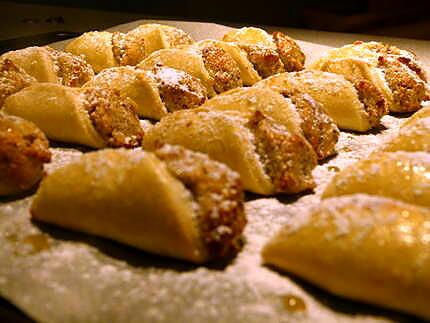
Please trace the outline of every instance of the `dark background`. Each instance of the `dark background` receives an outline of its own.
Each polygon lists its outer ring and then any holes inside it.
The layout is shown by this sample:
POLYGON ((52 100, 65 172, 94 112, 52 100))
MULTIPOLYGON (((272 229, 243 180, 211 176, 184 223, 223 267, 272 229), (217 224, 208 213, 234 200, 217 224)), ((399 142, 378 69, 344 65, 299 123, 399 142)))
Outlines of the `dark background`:
POLYGON ((278 1, 268 0, 235 2, 231 0, 203 1, 192 0, 180 1, 165 0, 157 1, 133 0, 122 1, 100 0, 93 1, 71 0, 65 0, 55 1, 51 0, 39 1, 20 1, 21 2, 68 6, 138 13, 146 17, 174 18, 178 19, 223 22, 233 22, 247 24, 261 24, 331 31, 352 32, 422 39, 430 39, 430 1, 404 0, 336 0, 326 1, 308 0, 278 1))

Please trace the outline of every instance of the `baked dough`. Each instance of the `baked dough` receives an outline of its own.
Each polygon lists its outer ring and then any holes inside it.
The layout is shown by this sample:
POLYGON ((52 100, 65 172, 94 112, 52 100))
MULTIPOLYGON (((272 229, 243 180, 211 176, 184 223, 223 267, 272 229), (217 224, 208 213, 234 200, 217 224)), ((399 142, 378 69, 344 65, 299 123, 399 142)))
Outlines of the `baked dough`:
POLYGON ((72 87, 78 87, 82 85, 93 77, 94 73, 90 65, 81 57, 53 49, 46 46, 44 47, 29 47, 14 51, 10 51, 0 56, 0 60, 8 59, 38 81, 41 82, 48 82, 61 84, 72 87))
POLYGON ((104 69, 117 66, 132 65, 136 65, 147 56, 154 51, 164 48, 169 48, 192 43, 191 38, 183 31, 173 27, 156 24, 142 25, 126 33, 117 32, 97 31, 87 32, 72 41, 66 46, 65 50, 74 54, 83 56, 93 67, 95 72, 99 72, 104 69))
POLYGON ((41 178, 43 174, 43 164, 49 162, 51 157, 48 141, 42 132, 32 123, 23 119, 14 116, 10 116, 0 112, 0 196, 6 196, 19 194, 24 192, 33 187, 41 178))
POLYGON ((305 56, 295 41, 286 35, 280 32, 276 32, 269 34, 265 31, 261 29, 253 27, 246 27, 233 30, 223 36, 222 40, 228 42, 232 42, 236 44, 246 52, 249 60, 254 66, 255 70, 257 70, 261 77, 265 78, 274 74, 284 72, 300 71, 304 68, 305 56))
POLYGON ((34 198, 31 208, 32 219, 57 225, 70 229, 106 237, 144 250, 149 252, 199 263, 226 256, 238 250, 240 246, 240 237, 246 222, 243 204, 243 196, 239 176, 224 165, 211 160, 205 155, 188 151, 182 148, 166 146, 152 153, 140 150, 108 149, 85 154, 78 160, 56 170, 43 180, 34 198))
POLYGON ((408 123, 408 125, 401 127, 398 133, 392 137, 382 144, 381 150, 386 151, 424 151, 430 154, 430 116, 425 118, 418 118, 413 122, 408 123))
POLYGON ((430 99, 430 91, 426 82, 426 78, 424 70, 416 58, 414 54, 396 47, 383 44, 376 42, 361 42, 359 41, 352 44, 330 50, 321 58, 314 63, 310 68, 342 74, 351 81, 356 81, 362 78, 370 82, 379 89, 384 96, 389 106, 390 111, 397 112, 408 112, 415 111, 421 108, 421 102, 430 99))
POLYGON ((9 114, 18 116, 35 123, 46 135, 50 139, 68 143, 80 144, 95 148, 112 147, 135 147, 140 145, 143 133, 135 109, 135 105, 130 99, 121 97, 118 91, 101 88, 88 88, 78 89, 50 83, 36 83, 10 96, 6 99, 2 110, 9 114))
POLYGON ((310 95, 313 99, 319 103, 324 111, 336 124, 338 128, 363 132, 367 131, 374 127, 378 126, 382 117, 389 111, 382 95, 372 84, 364 80, 357 82, 354 84, 348 81, 341 75, 313 70, 307 70, 302 72, 290 73, 280 73, 260 82, 257 86, 267 86, 281 93, 299 91, 310 95))
POLYGON ((169 112, 182 109, 196 108, 205 102, 207 98, 206 88, 201 84, 200 80, 183 71, 163 66, 156 66, 151 70, 144 70, 129 66, 123 66, 106 69, 101 72, 90 81, 83 87, 106 87, 119 90, 122 95, 130 98, 136 103, 137 111, 140 116, 159 120, 169 112))
POLYGON ((322 198, 359 193, 363 193, 394 198, 410 203, 430 207, 430 154, 423 152, 384 152, 376 153, 351 165, 338 173, 328 185, 322 195, 322 198))
POLYGON ((265 246, 262 253, 264 262, 292 274, 296 275, 337 295, 389 308, 400 310, 430 320, 430 310, 428 304, 430 297, 430 248, 428 247, 430 239, 430 210, 387 198, 359 194, 324 200, 304 215, 305 219, 300 225, 295 221, 281 229, 265 246))
POLYGON ((32 84, 37 82, 37 80, 28 74, 21 68, 15 65, 11 60, 7 59, 2 59, 0 62, 0 108, 1 108, 6 98, 11 95, 32 84))
POLYGON ((426 104, 422 106, 424 107, 416 112, 405 121, 401 126, 402 127, 408 126, 409 124, 413 123, 417 120, 423 118, 430 117, 430 102, 429 102, 426 104))
POLYGON ((177 144, 193 150, 206 153, 212 158, 224 163, 240 174, 245 188, 252 192, 268 195, 276 193, 296 193, 313 188, 315 184, 311 173, 317 162, 316 156, 311 146, 302 135, 288 131, 285 127, 268 118, 258 111, 251 118, 246 118, 243 114, 234 112, 202 110, 182 110, 171 114, 165 117, 157 124, 147 131, 144 137, 144 149, 152 150, 162 144, 177 144))

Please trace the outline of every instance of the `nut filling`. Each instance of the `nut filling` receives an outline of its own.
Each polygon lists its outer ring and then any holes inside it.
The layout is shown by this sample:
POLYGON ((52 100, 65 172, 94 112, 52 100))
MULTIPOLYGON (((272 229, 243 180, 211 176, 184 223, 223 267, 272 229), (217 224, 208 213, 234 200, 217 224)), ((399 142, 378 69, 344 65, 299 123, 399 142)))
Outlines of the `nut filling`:
POLYGON ((254 133, 255 140, 256 152, 259 156, 267 175, 271 178, 276 192, 297 193, 316 187, 312 175, 312 170, 317 166, 317 158, 315 152, 307 141, 301 135, 289 133, 286 129, 267 118, 259 111, 257 111, 246 126, 254 133))
POLYGON ((319 161, 334 154, 336 144, 339 138, 340 133, 337 127, 333 121, 323 110, 320 104, 315 101, 311 96, 305 93, 301 93, 298 91, 285 91, 281 94, 291 99, 297 110, 302 120, 301 127, 306 139, 311 145, 316 153, 319 161))
POLYGON ((15 117, 4 115, 0 113, 0 177, 8 182, 12 186, 16 186, 22 190, 28 189, 38 181, 42 175, 43 169, 43 163, 49 162, 51 158, 48 141, 42 132, 36 126, 29 122, 15 117))
POLYGON ((143 134, 143 130, 140 125, 136 111, 134 101, 120 96, 119 91, 115 90, 99 88, 88 88, 83 90, 82 94, 84 98, 85 106, 93 125, 99 134, 105 141, 108 147, 122 147, 131 148, 140 146, 142 141, 143 134))
POLYGON ((406 65, 402 63, 402 59, 396 58, 392 56, 380 56, 378 62, 378 66, 384 69, 385 74, 385 78, 393 94, 395 105, 399 108, 399 112, 408 112, 415 111, 421 108, 421 102, 430 99, 430 92, 425 82, 412 70, 406 65))
POLYGON ((275 74, 285 72, 285 68, 276 49, 265 46, 259 45, 238 44, 247 54, 248 59, 253 65, 258 74, 264 78, 268 77, 275 74))
POLYGON ((183 71, 159 65, 156 65, 148 74, 157 84, 161 99, 169 112, 186 109, 190 109, 198 107, 204 103, 207 99, 207 93, 206 89, 198 79, 183 71))
POLYGON ((112 49, 114 57, 117 62, 120 66, 131 65, 137 65, 145 56, 145 50, 144 39, 137 36, 131 33, 114 32, 112 35, 112 49))
POLYGON ((211 160, 205 154, 193 152, 178 146, 165 145, 154 152, 158 158, 164 161, 170 172, 183 183, 192 194, 195 203, 199 230, 208 254, 211 259, 229 256, 239 250, 242 245, 241 234, 247 221, 244 210, 242 185, 238 174, 232 171, 222 164, 211 160))
POLYGON ((282 61, 287 72, 299 71, 304 69, 305 57, 304 53, 302 52, 300 48, 294 40, 281 32, 273 32, 272 36, 277 48, 280 57, 282 61))
POLYGON ((0 109, 4 102, 7 97, 36 82, 36 79, 29 75, 22 69, 15 65, 10 59, 5 59, 0 62, 0 109))
POLYGON ((91 79, 94 75, 93 69, 82 57, 73 55, 69 53, 64 52, 55 50, 49 47, 46 47, 50 54, 53 60, 57 70, 57 75, 60 79, 62 84, 66 86, 75 87, 80 87, 91 79))
POLYGON ((381 118, 388 113, 388 106, 381 92, 372 84, 366 80, 361 80, 354 83, 354 86, 357 91, 360 102, 363 102, 364 108, 368 115, 368 119, 371 127, 375 127, 379 125, 381 118))
POLYGON ((214 88, 217 93, 225 92, 225 91, 242 86, 243 86, 240 74, 240 70, 237 64, 229 54, 222 49, 218 47, 209 45, 202 49, 202 56, 205 66, 209 73, 214 79, 214 88))

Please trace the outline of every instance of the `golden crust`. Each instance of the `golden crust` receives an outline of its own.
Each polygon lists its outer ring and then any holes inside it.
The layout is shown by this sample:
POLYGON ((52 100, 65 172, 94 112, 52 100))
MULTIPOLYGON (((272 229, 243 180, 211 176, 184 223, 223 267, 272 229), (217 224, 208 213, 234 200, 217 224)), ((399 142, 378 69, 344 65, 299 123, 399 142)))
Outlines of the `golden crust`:
POLYGON ((10 195, 17 194, 29 189, 39 181, 43 174, 43 164, 50 161, 51 155, 48 141, 43 133, 32 123, 20 118, 0 113, 0 195, 10 195))
POLYGON ((303 70, 305 62, 305 56, 298 45, 293 39, 286 35, 281 32, 273 32, 272 36, 277 48, 280 57, 284 65, 285 71, 290 72, 303 70))
POLYGON ((252 131, 255 137, 255 142, 256 152, 259 156, 266 173, 271 179, 274 186, 275 192, 296 193, 316 187, 312 175, 312 170, 317 166, 317 159, 315 153, 310 145, 301 135, 290 133, 282 126, 265 117, 261 112, 257 111, 250 119, 247 124, 248 128, 252 131))
POLYGON ((159 149, 155 150, 154 154, 163 161, 174 177, 180 180, 191 193, 196 204, 197 221, 201 238, 210 259, 220 258, 234 254, 241 248, 241 235, 247 221, 244 210, 242 185, 238 174, 232 171, 223 164, 211 160, 207 155, 190 151, 178 146, 165 145, 159 149))
POLYGON ((6 98, 11 95, 26 87, 38 81, 31 76, 27 74, 24 70, 14 64, 11 60, 6 58, 0 61, 0 108, 1 108, 6 98))
POLYGON ((207 99, 207 93, 206 89, 200 81, 199 79, 183 71, 160 65, 156 65, 152 70, 148 71, 148 75, 156 82, 161 99, 169 112, 185 109, 195 108, 203 104, 207 99))
POLYGON ((362 103, 366 112, 368 116, 368 120, 371 127, 375 127, 379 125, 382 117, 388 113, 388 106, 382 94, 373 84, 366 80, 362 80, 354 82, 354 86, 357 91, 360 102, 362 103))
POLYGON ((239 87, 243 85, 241 78, 240 71, 239 67, 235 60, 224 50, 220 47, 209 44, 203 47, 201 51, 203 60, 206 68, 211 76, 214 80, 214 90, 218 93, 224 92, 231 89, 239 87))
POLYGON ((131 148, 140 146, 142 141, 143 134, 143 130, 140 125, 133 101, 127 98, 121 97, 119 91, 110 89, 96 88, 85 88, 82 93, 84 104, 94 127, 109 147, 122 147, 131 148))
POLYGON ((391 109, 397 112, 408 112, 415 111, 421 108, 421 102, 430 99, 430 92, 425 82, 419 78, 417 74, 411 70, 404 64, 394 57, 389 55, 379 57, 378 62, 378 66, 384 69, 385 73, 385 78, 392 92, 396 109, 391 109))

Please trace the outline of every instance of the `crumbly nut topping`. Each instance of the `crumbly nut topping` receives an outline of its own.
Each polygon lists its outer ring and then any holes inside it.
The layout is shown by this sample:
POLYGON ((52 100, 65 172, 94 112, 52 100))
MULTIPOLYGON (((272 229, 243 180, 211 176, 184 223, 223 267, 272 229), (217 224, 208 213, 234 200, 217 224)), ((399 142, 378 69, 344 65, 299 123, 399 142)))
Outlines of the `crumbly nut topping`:
POLYGON ((378 66, 384 70, 385 74, 385 78, 392 92, 396 106, 402 109, 403 112, 415 111, 421 108, 421 102, 430 99, 430 92, 426 83, 421 79, 420 79, 416 73, 412 71, 396 57, 387 55, 388 56, 380 56, 378 60, 378 66))
POLYGON ((264 167, 265 171, 272 181, 276 192, 295 193, 314 188, 315 184, 312 175, 312 170, 317 166, 317 158, 315 153, 309 143, 301 135, 289 133, 287 129, 267 118, 258 110, 246 125, 251 130, 255 137, 256 152, 259 156, 264 167))
POLYGON ((275 48, 259 45, 244 44, 238 43, 239 47, 245 51, 249 60, 253 65, 257 72, 264 78, 268 77, 275 74, 285 72, 285 68, 279 54, 275 48))
POLYGON ((131 65, 133 66, 138 64, 142 60, 145 58, 145 48, 144 39, 133 33, 128 33, 114 32, 112 35, 112 49, 114 56, 116 60, 120 66, 131 65))
POLYGON ((169 112, 186 109, 196 108, 203 104, 207 99, 207 91, 199 79, 194 77, 186 72, 160 65, 156 65, 148 74, 157 84, 161 99, 169 112))
POLYGON ((105 141, 109 147, 122 147, 131 148, 140 146, 143 138, 143 130, 140 125, 136 110, 135 103, 130 99, 121 96, 118 90, 103 88, 85 88, 82 93, 85 107, 88 113, 93 125, 99 134, 105 141))
POLYGON ((17 66, 9 59, 5 59, 0 61, 0 109, 3 104, 6 98, 11 95, 17 92, 35 82, 36 82, 36 79, 29 75, 22 69, 17 66))
POLYGON ((205 154, 194 152, 178 146, 165 145, 154 151, 155 155, 164 162, 171 173, 184 184, 191 193, 197 205, 197 220, 203 242, 211 259, 228 256, 238 251, 241 246, 241 235, 247 220, 244 212, 243 193, 242 186, 239 175, 223 164, 212 160, 205 154))
POLYGON ((177 47, 183 45, 189 45, 193 43, 193 41, 191 37, 184 31, 180 29, 176 28, 169 28, 168 30, 164 32, 164 34, 168 40, 170 47, 177 47))
POLYGON ((39 179, 42 174, 43 164, 49 162, 51 158, 48 141, 45 136, 35 125, 30 122, 17 117, 6 115, 0 112, 0 178, 11 184, 17 186, 21 189, 27 189, 35 183, 39 179))
POLYGON ((209 73, 214 79, 214 90, 218 93, 224 92, 231 89, 243 86, 239 67, 235 60, 225 51, 221 48, 214 45, 206 45, 202 50, 202 56, 205 66, 209 73))
POLYGON ((379 125, 381 118, 388 113, 388 105, 382 94, 373 84, 366 80, 360 80, 353 84, 358 94, 359 100, 364 104, 364 108, 368 115, 368 119, 371 126, 372 127, 379 125))
POLYGON ((275 32, 271 34, 275 43, 280 57, 284 65, 285 70, 288 72, 299 71, 304 69, 305 58, 304 54, 300 48, 294 40, 281 32, 275 32))
POLYGON ((90 64, 87 63, 84 58, 68 53, 56 50, 49 47, 45 47, 48 51, 54 62, 55 67, 57 75, 60 79, 62 84, 66 86, 75 87, 80 87, 87 82, 94 76, 94 72, 90 64))

